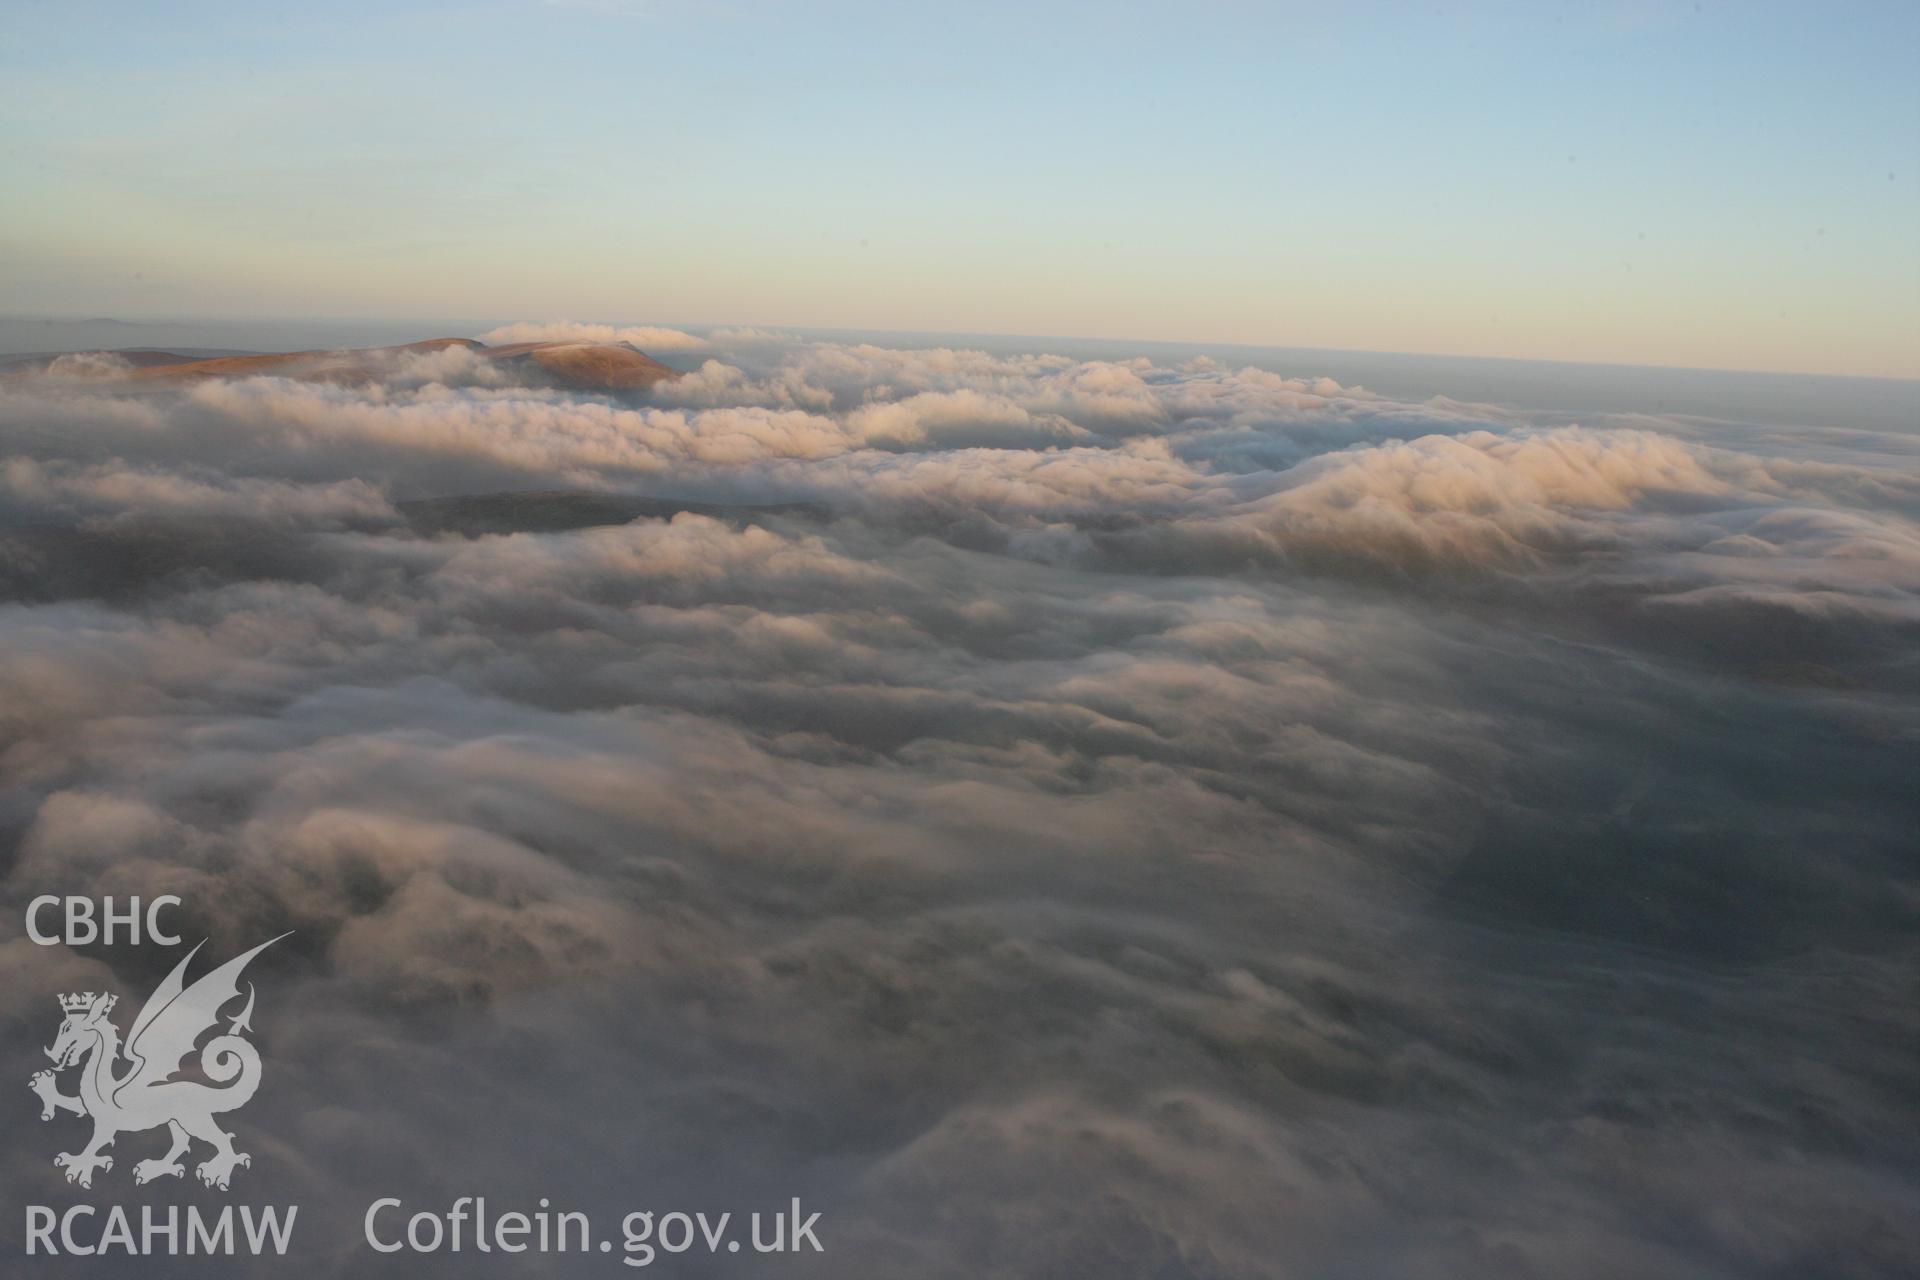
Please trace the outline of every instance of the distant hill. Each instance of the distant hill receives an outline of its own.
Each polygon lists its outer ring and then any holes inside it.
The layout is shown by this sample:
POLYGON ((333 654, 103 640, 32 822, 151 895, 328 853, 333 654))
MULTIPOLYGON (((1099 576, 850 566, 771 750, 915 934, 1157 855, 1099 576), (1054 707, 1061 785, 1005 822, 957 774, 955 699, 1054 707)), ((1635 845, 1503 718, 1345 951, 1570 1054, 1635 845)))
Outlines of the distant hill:
POLYGON ((32 372, 45 370, 63 355, 110 355, 136 368, 204 360, 214 357, 244 353, 203 350, 167 351, 150 348, 118 348, 110 351, 74 353, 70 352, 40 352, 0 355, 0 372, 32 372))
MULTIPOLYGON (((494 347, 466 338, 436 338, 391 347, 223 355, 211 358, 144 348, 86 353, 115 357, 127 364, 124 379, 147 384, 168 384, 212 378, 271 376, 320 381, 349 382, 373 380, 394 358, 411 353, 427 353, 463 346, 479 357, 516 368, 522 375, 571 389, 616 391, 642 389, 681 374, 629 344, 560 341, 512 344, 494 347)), ((7 363, 8 376, 47 371, 60 357, 47 354, 7 363)))
POLYGON ((679 372, 650 357, 628 343, 540 342, 478 348, 478 354, 509 365, 536 365, 553 381, 569 387, 592 389, 616 389, 643 388, 679 376, 679 372))

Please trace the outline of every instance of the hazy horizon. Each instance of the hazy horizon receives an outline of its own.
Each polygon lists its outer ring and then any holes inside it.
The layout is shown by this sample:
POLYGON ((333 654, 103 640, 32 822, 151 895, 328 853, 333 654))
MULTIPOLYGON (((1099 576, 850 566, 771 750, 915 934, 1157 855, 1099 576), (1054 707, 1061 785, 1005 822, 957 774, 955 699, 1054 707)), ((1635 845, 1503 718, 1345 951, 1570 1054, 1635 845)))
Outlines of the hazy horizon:
MULTIPOLYGON (((682 326, 664 322, 643 325, 589 324, 572 328, 661 335, 669 345, 651 347, 648 354, 689 370, 721 352, 704 334, 761 334, 787 341, 872 341, 882 345, 974 347, 1001 354, 1033 350, 1092 359, 1202 355, 1287 376, 1321 376, 1395 396, 1418 399, 1436 396, 1530 411, 1559 410, 1573 420, 1583 412, 1610 414, 1629 409, 1662 414, 1690 414, 1731 421, 1899 432, 1920 432, 1920 380, 1860 375, 1555 361, 1502 357, 1035 335, 886 331, 756 325, 682 326)), ((130 321, 110 318, 70 321, 0 315, 0 355, 145 347, 228 352, 383 345, 444 336, 474 337, 507 323, 568 326, 570 322, 459 318, 381 318, 211 317, 130 321)))
MULTIPOLYGON (((944 340, 974 339, 1013 344, 1040 342, 1228 350, 1247 350, 1340 356, 1407 358, 1536 365, 1905 383, 1920 382, 1920 372, 1893 374, 1829 372, 1790 368, 1776 369, 1467 353, 1455 351, 1336 347, 1191 338, 1170 339, 1134 334, 1043 333, 1016 331, 909 329, 823 325, 767 320, 692 321, 677 317, 587 319, 580 323, 615 328, 653 326, 689 331, 759 329, 801 336, 853 336, 944 340)), ((257 337, 272 337, 277 329, 311 333, 337 330, 341 342, 374 343, 402 333, 432 336, 466 336, 511 323, 575 323, 572 317, 548 317, 538 322, 515 316, 414 317, 405 315, 297 314, 288 313, 230 314, 125 313, 106 317, 75 312, 67 315, 40 313, 0 314, 0 354, 27 354, 38 349, 20 345, 34 325, 86 326, 92 324, 191 330, 197 327, 229 326, 257 337)), ((91 339, 48 349, 64 351, 111 349, 105 342, 91 339)), ((246 350, 275 350, 281 348, 255 347, 246 350)))

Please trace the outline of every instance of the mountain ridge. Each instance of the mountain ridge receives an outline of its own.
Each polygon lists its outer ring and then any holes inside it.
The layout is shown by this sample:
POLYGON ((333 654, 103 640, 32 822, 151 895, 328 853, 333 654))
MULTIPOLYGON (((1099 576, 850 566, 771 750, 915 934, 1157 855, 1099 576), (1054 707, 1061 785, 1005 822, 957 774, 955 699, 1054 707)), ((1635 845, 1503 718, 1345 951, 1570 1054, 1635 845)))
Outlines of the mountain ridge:
POLYGON ((555 341, 515 343, 491 346, 470 338, 438 337, 392 346, 238 354, 204 357, 152 349, 100 350, 41 357, 22 363, 1 376, 14 377, 60 372, 60 361, 84 357, 102 357, 123 363, 124 369, 105 364, 87 368, 84 375, 163 385, 213 378, 268 376, 314 381, 354 382, 374 380, 393 361, 412 355, 430 355, 458 347, 527 376, 573 390, 608 391, 641 390, 683 374, 626 342, 555 341))

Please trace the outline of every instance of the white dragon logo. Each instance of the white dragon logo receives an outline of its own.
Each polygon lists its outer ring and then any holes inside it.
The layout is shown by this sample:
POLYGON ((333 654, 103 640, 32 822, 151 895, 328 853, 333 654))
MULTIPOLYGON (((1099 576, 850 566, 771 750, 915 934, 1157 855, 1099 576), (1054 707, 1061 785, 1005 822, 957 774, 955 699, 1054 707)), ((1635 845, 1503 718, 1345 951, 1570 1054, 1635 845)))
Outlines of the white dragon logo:
POLYGON ((245 966, 278 937, 239 956, 185 987, 184 972, 204 941, 192 950, 157 987, 134 1022, 123 1053, 132 1066, 117 1077, 113 1069, 122 1055, 120 1033, 109 1017, 118 997, 90 992, 60 996, 65 1018, 53 1045, 46 1050, 55 1068, 35 1073, 28 1085, 42 1100, 42 1120, 50 1120, 60 1110, 93 1118, 93 1136, 83 1151, 53 1157, 70 1182, 90 1188, 95 1169, 111 1171, 113 1160, 102 1152, 122 1133, 168 1126, 172 1145, 163 1157, 139 1161, 133 1169, 136 1184, 185 1173, 180 1160, 196 1138, 214 1147, 214 1155, 196 1167, 200 1181, 225 1191, 236 1166, 251 1166, 251 1156, 234 1150, 232 1137, 214 1121, 215 1115, 236 1110, 252 1098, 261 1080, 260 1055, 241 1034, 249 1031, 255 996, 249 983, 245 1008, 231 1020, 228 1033, 215 1036, 199 1049, 198 1071, 214 1084, 175 1078, 202 1035, 218 1023, 220 1009, 239 995, 238 978, 245 966), (78 1096, 59 1093, 55 1073, 83 1062, 78 1096))

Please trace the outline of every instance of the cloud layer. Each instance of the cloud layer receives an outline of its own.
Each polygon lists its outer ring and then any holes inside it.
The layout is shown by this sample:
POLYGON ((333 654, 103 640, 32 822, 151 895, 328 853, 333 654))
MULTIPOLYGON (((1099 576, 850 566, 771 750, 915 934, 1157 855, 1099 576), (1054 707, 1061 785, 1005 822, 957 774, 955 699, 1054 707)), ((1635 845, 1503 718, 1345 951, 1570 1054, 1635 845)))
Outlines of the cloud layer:
MULTIPOLYGON (((268 1086, 238 1121, 257 1154, 252 1197, 306 1205, 309 1274, 386 1274, 351 1245, 370 1189, 430 1205, 477 1192, 618 1213, 646 1205, 748 1209, 799 1195, 826 1212, 822 1275, 1896 1275, 1920 1257, 1912 837, 1920 492, 1909 438, 1632 417, 1534 415, 1233 367, 712 336, 700 367, 643 395, 588 396, 471 375, 456 354, 353 388, 264 378, 135 391, 78 362, 0 384, 0 819, 7 836, 6 919, 39 892, 180 894, 216 953, 297 931, 260 990, 268 1086)), ((171 955, 42 949, 8 933, 7 1064, 24 1080, 68 986, 144 993, 171 955)), ((24 1089, 7 1187, 36 1204, 64 1195, 24 1089)), ((554 326, 509 326, 488 341, 552 339, 554 326)), ((566 332, 660 348, 657 332, 566 332)))

